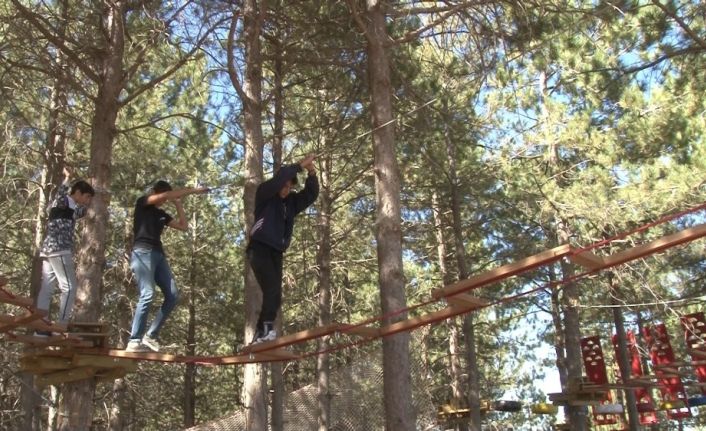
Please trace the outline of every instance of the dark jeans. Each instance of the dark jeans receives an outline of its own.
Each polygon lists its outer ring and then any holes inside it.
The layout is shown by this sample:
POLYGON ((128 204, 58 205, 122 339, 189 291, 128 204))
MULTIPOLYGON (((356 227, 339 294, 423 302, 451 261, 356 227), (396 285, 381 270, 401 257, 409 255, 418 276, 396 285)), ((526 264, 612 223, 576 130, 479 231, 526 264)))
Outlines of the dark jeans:
POLYGON ((263 330, 263 322, 274 322, 281 304, 282 279, 283 263, 283 253, 267 245, 253 240, 248 247, 247 252, 248 259, 262 292, 263 296, 262 305, 257 325, 258 330, 263 330))

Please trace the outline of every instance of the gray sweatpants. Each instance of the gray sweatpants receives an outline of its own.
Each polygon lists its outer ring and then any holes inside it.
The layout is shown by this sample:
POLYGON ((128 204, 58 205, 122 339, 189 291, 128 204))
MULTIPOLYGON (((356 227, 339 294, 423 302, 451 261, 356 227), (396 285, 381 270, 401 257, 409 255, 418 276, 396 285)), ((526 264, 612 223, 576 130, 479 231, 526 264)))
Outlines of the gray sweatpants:
POLYGON ((61 292, 59 314, 56 320, 58 324, 66 324, 70 318, 75 300, 77 285, 75 269, 71 253, 57 256, 43 258, 42 275, 42 284, 37 299, 37 309, 48 311, 57 281, 61 292))

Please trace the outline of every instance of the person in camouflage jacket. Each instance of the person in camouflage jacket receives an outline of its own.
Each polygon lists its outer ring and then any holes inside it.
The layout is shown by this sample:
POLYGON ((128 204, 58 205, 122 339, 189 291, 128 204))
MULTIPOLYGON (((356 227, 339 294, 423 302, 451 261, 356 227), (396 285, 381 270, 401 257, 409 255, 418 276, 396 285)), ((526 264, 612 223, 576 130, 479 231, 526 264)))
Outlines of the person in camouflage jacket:
MULTIPOLYGON (((43 260, 42 265, 42 282, 36 304, 37 309, 49 312, 50 304, 57 283, 61 292, 59 314, 56 322, 63 325, 68 324, 74 304, 77 285, 75 269, 73 261, 74 232, 76 220, 84 216, 92 198, 95 193, 93 187, 85 181, 80 180, 70 185, 70 173, 65 167, 64 172, 64 181, 58 189, 54 198, 48 208, 48 222, 45 236, 40 253, 43 260)), ((35 336, 49 336, 49 333, 38 331, 35 336)))

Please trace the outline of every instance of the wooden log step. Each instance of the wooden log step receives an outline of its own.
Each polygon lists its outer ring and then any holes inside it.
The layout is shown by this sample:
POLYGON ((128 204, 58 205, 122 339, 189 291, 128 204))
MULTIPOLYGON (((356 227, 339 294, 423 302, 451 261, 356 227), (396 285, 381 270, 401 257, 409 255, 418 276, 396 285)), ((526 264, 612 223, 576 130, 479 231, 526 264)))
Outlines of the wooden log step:
POLYGON ((268 350, 258 354, 266 358, 275 359, 279 359, 290 360, 299 359, 301 356, 287 350, 283 348, 268 350))
POLYGON ((39 386, 55 385, 83 380, 91 378, 96 374, 96 370, 90 367, 82 367, 59 371, 38 376, 35 379, 35 383, 39 386))
POLYGON ((20 370, 30 372, 36 374, 41 374, 74 368, 71 358, 39 356, 31 356, 29 357, 22 357, 20 360, 20 370))
POLYGON ((124 350, 111 349, 104 353, 112 357, 126 358, 138 360, 146 360, 166 362, 172 362, 177 361, 180 357, 176 355, 154 352, 128 352, 124 350))
POLYGON ((38 331, 42 331, 60 333, 65 333, 67 330, 67 325, 50 322, 40 319, 41 320, 36 320, 23 324, 24 327, 38 331))
POLYGON ((692 349, 687 349, 687 351, 692 357, 696 357, 704 359, 706 359, 706 352, 704 351, 692 349))
POLYGON ((71 336, 83 338, 105 338, 109 336, 109 332, 103 332, 99 333, 95 332, 68 332, 67 334, 71 336))
POLYGON ((315 338, 334 333, 340 328, 340 324, 336 323, 326 325, 298 332, 293 334, 285 335, 274 340, 246 346, 241 350, 241 353, 251 353, 260 352, 303 342, 315 338))
POLYGON ((339 332, 344 334, 355 335, 372 338, 379 336, 380 330, 379 328, 362 325, 350 325, 340 324, 339 332))
POLYGON ((680 231, 670 235, 667 235, 651 242, 625 250, 607 257, 604 260, 605 267, 611 267, 653 254, 657 253, 666 249, 706 236, 706 224, 701 224, 694 227, 680 231))
POLYGON ((7 334, 7 339, 13 341, 19 342, 34 346, 56 346, 79 347, 92 347, 94 343, 63 335, 55 335, 47 337, 37 337, 32 335, 16 334, 7 334))
POLYGON ((444 287, 433 291, 432 296, 437 299, 449 296, 499 281, 512 276, 529 271, 536 268, 556 261, 571 253, 571 247, 568 245, 563 245, 528 257, 512 263, 504 265, 494 269, 444 287))
POLYGON ((87 332, 96 333, 105 332, 105 329, 108 325, 104 322, 70 322, 68 325, 68 332, 87 332))
POLYGON ((576 254, 569 254, 568 259, 572 262, 585 268, 590 270, 599 269, 605 266, 605 263, 603 258, 595 254, 590 251, 583 251, 576 254))
POLYGON ((127 372, 133 372, 137 371, 138 366, 136 362, 130 359, 96 355, 75 354, 71 360, 72 365, 75 367, 91 367, 97 369, 110 369, 119 368, 123 369, 127 372))
POLYGON ((469 311, 469 307, 457 306, 450 306, 440 310, 420 316, 386 325, 380 328, 380 336, 392 335, 393 334, 404 331, 408 331, 424 325, 443 320, 463 313, 469 311))
POLYGON ((466 294, 455 294, 450 296, 444 297, 447 303, 452 306, 466 307, 470 310, 485 307, 489 305, 490 301, 480 298, 476 297, 466 294))
POLYGON ((20 306, 28 308, 33 308, 33 299, 29 298, 12 294, 3 290, 0 290, 0 302, 8 304, 20 306))

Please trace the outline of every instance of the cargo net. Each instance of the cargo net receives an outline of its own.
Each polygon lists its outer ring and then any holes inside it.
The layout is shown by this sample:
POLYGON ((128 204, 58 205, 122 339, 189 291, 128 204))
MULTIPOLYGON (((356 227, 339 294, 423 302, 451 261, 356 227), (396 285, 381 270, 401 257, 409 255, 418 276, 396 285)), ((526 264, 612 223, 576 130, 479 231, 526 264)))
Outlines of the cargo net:
MULTIPOLYGON (((330 431, 376 431, 385 429, 385 418, 383 394, 383 377, 381 347, 379 343, 374 353, 369 353, 351 364, 331 370, 329 378, 330 408, 329 427, 330 431)), ((284 403, 283 422, 285 431, 296 431, 318 429, 318 395, 317 384, 313 383, 286 394, 284 403)), ((429 383, 422 378, 427 375, 424 365, 418 356, 410 353, 410 371, 412 376, 413 400, 417 421, 417 429, 425 430, 436 429, 436 409, 433 403, 429 383)), ((240 411, 230 416, 202 424, 188 429, 188 431, 246 431, 244 412, 240 411)), ((414 351, 414 342, 410 342, 410 352, 414 351)), ((317 380, 315 375, 312 380, 317 380)))

